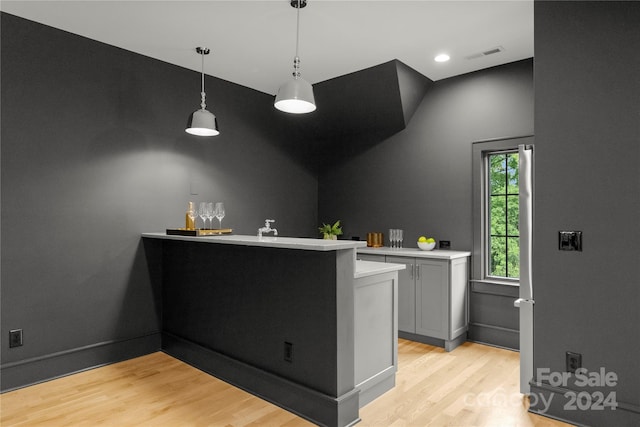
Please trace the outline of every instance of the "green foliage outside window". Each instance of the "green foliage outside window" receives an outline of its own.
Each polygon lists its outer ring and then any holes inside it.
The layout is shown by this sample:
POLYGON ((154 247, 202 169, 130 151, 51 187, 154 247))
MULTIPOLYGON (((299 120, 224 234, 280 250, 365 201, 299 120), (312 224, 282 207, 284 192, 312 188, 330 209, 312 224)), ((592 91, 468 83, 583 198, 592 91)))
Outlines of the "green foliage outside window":
POLYGON ((520 262, 519 245, 519 213, 518 152, 491 154, 488 159, 489 171, 488 175, 489 181, 488 206, 489 218, 489 275, 498 277, 519 278, 519 266, 520 262))

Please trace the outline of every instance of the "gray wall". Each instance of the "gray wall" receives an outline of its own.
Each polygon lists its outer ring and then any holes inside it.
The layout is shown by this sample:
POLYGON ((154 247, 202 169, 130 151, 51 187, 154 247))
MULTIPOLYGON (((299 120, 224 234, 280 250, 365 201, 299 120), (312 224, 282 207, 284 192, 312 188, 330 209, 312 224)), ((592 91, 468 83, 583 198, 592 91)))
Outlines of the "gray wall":
POLYGON ((559 416, 591 425, 640 425, 640 332, 640 245, 640 67, 640 2, 535 2, 535 84, 536 182, 534 247, 535 331, 534 367, 564 371, 566 350, 581 353, 584 367, 595 372, 601 367, 617 373, 620 382, 615 390, 618 403, 635 411, 634 416, 625 411, 557 411, 559 416), (558 252, 558 230, 582 230, 584 248, 582 252, 558 252))
MULTIPOLYGON (((124 357, 124 353, 99 349, 154 335, 159 329, 157 292, 151 286, 139 233, 183 226, 187 201, 224 201, 228 212, 222 224, 240 234, 254 234, 266 218, 274 218, 282 235, 317 235, 317 179, 304 162, 287 150, 287 144, 298 142, 287 137, 287 119, 273 109, 271 96, 210 77, 206 82, 209 109, 217 114, 222 134, 218 137, 200 139, 183 132, 189 114, 200 106, 200 74, 2 13, 1 23, 2 129, 2 204, 2 310, 0 338, 3 388, 38 380, 38 375, 54 375, 124 357), (70 357, 77 352, 100 352, 66 364, 58 359, 41 372, 36 368, 61 352, 70 357), (18 328, 24 329, 24 347, 8 349, 8 330, 18 328), (25 371, 35 372, 32 377, 21 376, 25 371)), ((151 341, 139 351, 147 351, 151 341)))
POLYGON ((325 165, 319 176, 319 222, 327 222, 342 219, 345 235, 366 238, 366 232, 380 231, 387 235, 389 227, 405 229, 405 247, 416 247, 416 239, 421 235, 452 241, 452 249, 472 250, 471 145, 473 141, 499 137, 529 135, 533 133, 533 72, 532 59, 436 82, 432 85, 405 129, 343 163, 325 165))

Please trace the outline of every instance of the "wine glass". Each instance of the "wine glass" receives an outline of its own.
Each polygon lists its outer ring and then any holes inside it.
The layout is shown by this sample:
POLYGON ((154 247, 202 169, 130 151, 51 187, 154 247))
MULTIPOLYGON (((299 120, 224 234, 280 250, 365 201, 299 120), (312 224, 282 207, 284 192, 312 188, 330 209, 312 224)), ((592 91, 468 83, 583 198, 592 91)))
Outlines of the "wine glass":
POLYGON ((396 235, 395 231, 397 231, 394 229, 389 229, 389 244, 391 248, 394 248, 395 246, 396 235))
POLYGON ((188 211, 187 210, 187 214, 189 218, 193 223, 193 229, 195 229, 195 222, 198 215, 197 209, 192 205, 190 205, 190 207, 188 211))
POLYGON ((206 220, 207 216, 206 207, 206 202, 200 202, 199 206, 199 210, 198 213, 203 222, 203 229, 206 229, 206 220))
POLYGON ((215 216, 219 221, 219 227, 221 230, 221 222, 222 220, 225 216, 225 211, 224 204, 221 202, 216 202, 215 207, 215 216))
POLYGON ((212 221, 214 217, 214 209, 213 204, 212 202, 208 202, 206 205, 206 217, 209 219, 210 223, 210 228, 213 229, 212 221))
POLYGON ((396 230, 397 233, 398 247, 401 248, 403 247, 403 230, 401 229, 396 230))

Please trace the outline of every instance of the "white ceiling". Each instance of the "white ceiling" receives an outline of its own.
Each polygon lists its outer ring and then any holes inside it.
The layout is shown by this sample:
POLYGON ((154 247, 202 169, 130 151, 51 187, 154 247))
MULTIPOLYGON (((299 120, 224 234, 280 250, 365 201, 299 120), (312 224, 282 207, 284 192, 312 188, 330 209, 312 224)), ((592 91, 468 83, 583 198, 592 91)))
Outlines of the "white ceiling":
MULTIPOLYGON (((533 57, 533 0, 474 1, 364 1, 308 0, 308 5, 300 11, 300 55, 302 77, 313 84, 396 59, 406 64, 433 80, 437 80, 522 59, 533 57), (465 57, 497 47, 503 46, 504 52, 471 60, 465 57), (437 63, 432 59, 440 52, 447 52, 452 57, 448 63, 437 63)), ((76 1, 3 1, 0 6, 3 11, 173 64, 200 72, 201 58, 195 51, 196 46, 210 47, 212 53, 205 58, 205 72, 210 75, 270 94, 275 94, 279 86, 291 76, 295 51, 296 13, 289 0, 236 1, 96 1, 92 0, 76 1)), ((38 55, 36 50, 24 54, 38 55)))

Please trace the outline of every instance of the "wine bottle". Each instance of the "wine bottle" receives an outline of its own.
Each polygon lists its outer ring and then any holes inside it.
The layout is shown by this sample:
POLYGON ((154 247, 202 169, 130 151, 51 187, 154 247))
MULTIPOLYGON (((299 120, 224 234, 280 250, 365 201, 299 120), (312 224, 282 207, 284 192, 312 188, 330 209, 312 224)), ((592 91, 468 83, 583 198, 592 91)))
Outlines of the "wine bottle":
POLYGON ((191 230, 195 229, 195 222, 194 224, 195 215, 192 214, 195 210, 193 202, 189 202, 185 217, 185 228, 189 230, 191 230))

